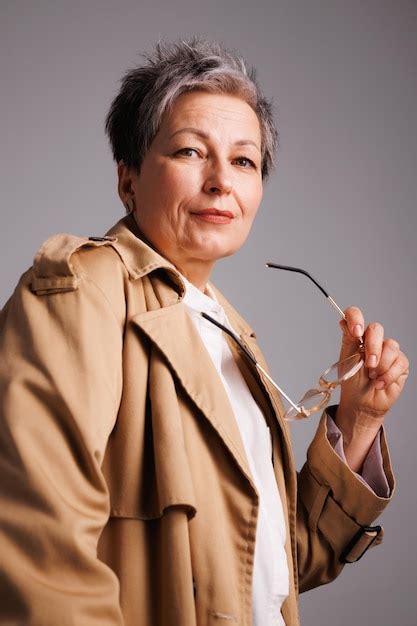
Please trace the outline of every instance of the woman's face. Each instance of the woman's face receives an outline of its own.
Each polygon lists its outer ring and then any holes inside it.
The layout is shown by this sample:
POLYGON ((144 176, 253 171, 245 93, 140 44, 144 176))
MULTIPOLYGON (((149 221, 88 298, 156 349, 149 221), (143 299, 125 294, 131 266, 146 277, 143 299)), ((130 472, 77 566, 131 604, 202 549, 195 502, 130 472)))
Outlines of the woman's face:
POLYGON ((261 156, 261 133, 257 115, 247 103, 235 96, 196 91, 183 94, 176 100, 172 109, 164 118, 138 173, 130 172, 130 188, 134 195, 135 217, 144 235, 157 250, 187 275, 187 267, 192 264, 211 266, 218 259, 232 254, 242 246, 248 235, 262 197, 261 156))

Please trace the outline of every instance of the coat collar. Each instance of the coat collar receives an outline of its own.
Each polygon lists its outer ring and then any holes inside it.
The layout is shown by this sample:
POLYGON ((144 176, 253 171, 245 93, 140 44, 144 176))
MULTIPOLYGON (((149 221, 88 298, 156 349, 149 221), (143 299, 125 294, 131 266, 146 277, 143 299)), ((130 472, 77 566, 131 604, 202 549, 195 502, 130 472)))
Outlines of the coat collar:
MULTIPOLYGON (((178 302, 183 299, 186 289, 181 275, 173 264, 161 255, 148 244, 141 233, 133 216, 128 214, 107 231, 106 236, 117 238, 112 244, 121 258, 132 280, 140 278, 157 270, 162 270, 173 281, 178 293, 178 302)), ((224 309, 232 325, 241 335, 257 337, 252 329, 230 304, 217 288, 210 281, 209 286, 214 292, 219 302, 224 309)))
POLYGON ((162 269, 173 278, 179 294, 182 299, 185 292, 185 287, 181 277, 175 266, 161 255, 148 244, 141 233, 133 216, 129 214, 121 219, 107 231, 106 236, 116 238, 112 245, 119 254, 132 280, 140 278, 158 269, 162 269))

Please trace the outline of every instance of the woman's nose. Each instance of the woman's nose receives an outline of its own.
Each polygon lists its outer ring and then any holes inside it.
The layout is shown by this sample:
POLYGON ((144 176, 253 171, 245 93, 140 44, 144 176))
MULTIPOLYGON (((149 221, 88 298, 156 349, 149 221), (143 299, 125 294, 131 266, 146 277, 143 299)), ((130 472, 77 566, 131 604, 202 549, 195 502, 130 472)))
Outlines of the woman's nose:
POLYGON ((204 185, 204 190, 206 193, 213 194, 215 193, 220 195, 225 194, 229 194, 232 190, 233 186, 230 173, 224 165, 218 164, 212 166, 210 170, 207 173, 204 185))

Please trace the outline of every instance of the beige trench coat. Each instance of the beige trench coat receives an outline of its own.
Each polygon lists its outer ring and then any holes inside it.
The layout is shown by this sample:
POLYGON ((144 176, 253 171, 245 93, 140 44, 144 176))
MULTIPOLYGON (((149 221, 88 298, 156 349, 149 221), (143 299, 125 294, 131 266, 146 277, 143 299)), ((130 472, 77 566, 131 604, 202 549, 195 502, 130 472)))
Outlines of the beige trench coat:
MULTIPOLYGON (((227 623, 251 626, 251 583, 259 501, 234 416, 223 386, 182 301, 183 285, 176 269, 141 240, 133 218, 126 215, 108 233, 107 239, 56 235, 46 241, 36 255, 33 267, 24 273, 0 316, 0 624, 38 626, 218 626, 227 623)), ((239 366, 272 431, 274 469, 286 516, 290 593, 281 610, 287 626, 298 626, 297 593, 333 580, 341 571, 340 555, 361 527, 371 525, 389 501, 374 495, 339 458, 327 441, 324 414, 300 474, 296 474, 288 429, 278 395, 243 356, 231 345, 239 366)), ((253 331, 217 290, 217 294, 232 324, 265 368, 253 331)), ((384 434, 382 440, 383 463, 391 489, 395 487, 384 434)), ((353 561, 371 541, 366 533, 349 552, 353 561)))

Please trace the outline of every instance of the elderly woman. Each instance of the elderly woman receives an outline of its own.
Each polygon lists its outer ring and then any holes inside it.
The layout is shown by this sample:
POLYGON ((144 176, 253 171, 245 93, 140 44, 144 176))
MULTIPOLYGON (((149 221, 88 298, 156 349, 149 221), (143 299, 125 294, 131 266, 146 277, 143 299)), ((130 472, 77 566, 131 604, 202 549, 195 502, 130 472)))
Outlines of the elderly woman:
POLYGON ((247 239, 262 197, 263 184, 272 168, 277 137, 269 105, 242 59, 208 41, 194 39, 171 46, 160 44, 143 65, 128 72, 107 116, 106 128, 118 168, 119 195, 128 213, 102 237, 52 236, 39 248, 32 267, 24 274, 1 314, 0 525, 0 623, 40 626, 199 626, 226 623, 261 626, 298 624, 297 593, 328 582, 383 537, 380 526, 371 526, 389 501, 394 485, 383 427, 384 416, 400 394, 408 373, 408 361, 395 340, 385 339, 381 324, 366 325, 361 311, 354 306, 343 312, 341 360, 352 358, 354 367, 336 367, 342 384, 340 404, 324 411, 302 472, 296 475, 285 413, 302 418, 328 401, 328 393, 309 409, 307 399, 286 408, 256 344, 254 332, 208 279, 216 261, 237 251, 247 239))

